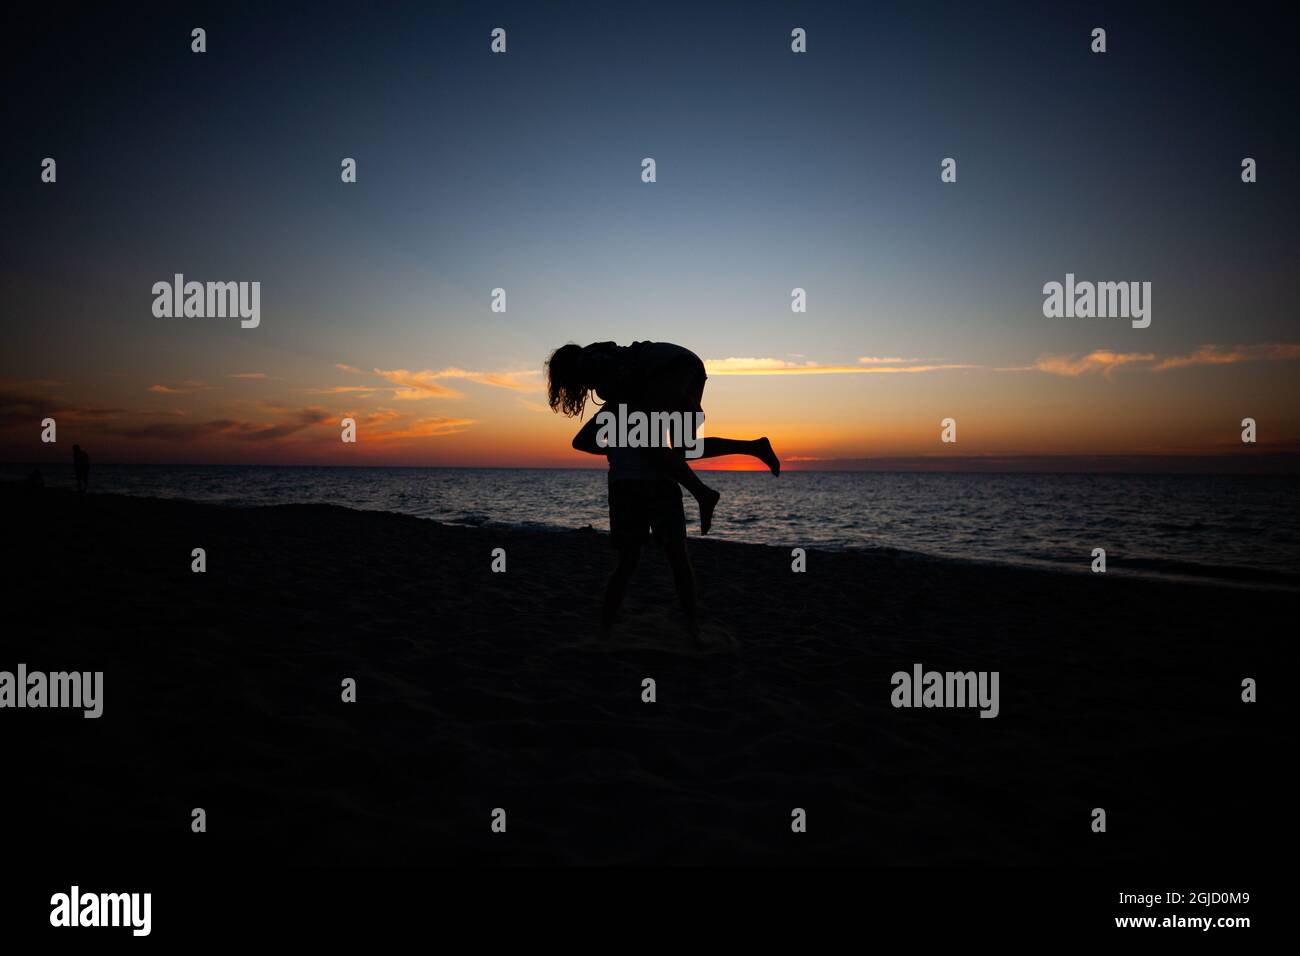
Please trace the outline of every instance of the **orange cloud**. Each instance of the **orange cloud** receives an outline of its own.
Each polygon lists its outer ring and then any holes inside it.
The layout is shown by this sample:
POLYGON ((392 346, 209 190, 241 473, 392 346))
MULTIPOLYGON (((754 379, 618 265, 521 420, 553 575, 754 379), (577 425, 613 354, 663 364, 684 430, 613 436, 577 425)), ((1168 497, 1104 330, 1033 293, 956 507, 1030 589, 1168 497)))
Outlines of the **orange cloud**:
POLYGON ((1292 360, 1300 358, 1300 344, 1287 344, 1280 343, 1245 346, 1236 346, 1229 348, 1212 345, 1203 345, 1195 352, 1187 356, 1166 358, 1154 367, 1155 371, 1198 365, 1215 365, 1234 364, 1239 362, 1292 360))
POLYGON ((388 431, 380 431, 370 436, 371 440, 387 441, 434 437, 455 434, 478 422, 472 419, 432 417, 412 420, 405 428, 388 431))
POLYGON ((357 394, 361 397, 370 397, 378 390, 389 390, 378 386, 331 386, 331 387, 307 389, 303 390, 310 394, 357 394))
POLYGON ((229 437, 243 442, 263 442, 284 438, 316 425, 324 424, 334 418, 325 409, 314 407, 299 410, 293 417, 284 422, 270 423, 223 419, 189 423, 155 423, 112 429, 117 433, 130 438, 187 442, 219 436, 229 437))
MULTIPOLYGON (((978 368, 982 366, 968 364, 889 365, 881 364, 847 365, 820 365, 814 362, 797 363, 775 358, 743 358, 732 357, 724 359, 705 360, 706 371, 711 375, 794 375, 915 373, 978 368)), ((888 359, 874 359, 869 357, 858 360, 864 363, 877 363, 896 360, 888 359)))
POLYGON ((186 380, 174 386, 170 386, 159 384, 149 386, 146 391, 159 394, 183 394, 212 389, 212 386, 208 386, 201 381, 193 380, 186 380))
POLYGON ((1256 361, 1278 361, 1300 359, 1300 344, 1277 343, 1243 346, 1224 347, 1211 344, 1204 345, 1189 355, 1161 358, 1151 353, 1119 353, 1106 349, 1097 350, 1077 357, 1069 355, 1050 355, 1040 357, 1033 365, 998 369, 998 371, 1025 371, 1034 370, 1071 377, 1097 372, 1107 375, 1124 366, 1131 366, 1157 372, 1186 367, 1210 365, 1225 365, 1256 361))
POLYGON ((462 394, 436 382, 439 373, 430 370, 412 371, 403 369, 391 370, 374 369, 375 374, 400 387, 393 390, 393 398, 406 400, 436 397, 443 398, 458 397, 462 394))
POLYGON ((454 368, 450 368, 437 373, 440 377, 461 378, 480 384, 484 384, 517 391, 536 391, 540 389, 540 370, 531 370, 496 372, 476 372, 454 368))
POLYGON ((78 407, 68 404, 68 399, 55 399, 18 392, 0 390, 0 414, 7 418, 43 417, 49 415, 64 420, 93 422, 111 420, 127 413, 128 409, 114 408, 78 407))
POLYGON ((404 369, 386 370, 375 368, 374 373, 400 387, 394 391, 394 397, 401 399, 415 399, 433 397, 458 397, 462 394, 438 383, 442 379, 461 379, 516 391, 537 391, 540 387, 540 370, 488 372, 473 371, 452 367, 447 369, 412 371, 404 369))
POLYGON ((1069 356, 1042 356, 1029 368, 1051 374, 1074 377, 1090 373, 1098 372, 1108 375, 1118 368, 1128 365, 1151 362, 1157 357, 1152 353, 1117 353, 1110 350, 1097 350, 1077 358, 1069 356))

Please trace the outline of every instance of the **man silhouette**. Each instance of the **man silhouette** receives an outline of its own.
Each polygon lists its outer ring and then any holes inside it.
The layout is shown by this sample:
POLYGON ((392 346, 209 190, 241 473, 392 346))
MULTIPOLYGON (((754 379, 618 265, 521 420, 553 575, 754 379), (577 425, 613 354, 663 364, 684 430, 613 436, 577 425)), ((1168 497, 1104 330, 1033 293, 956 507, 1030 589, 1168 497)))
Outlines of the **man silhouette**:
POLYGON ((659 460, 642 448, 610 447, 606 452, 609 464, 608 483, 611 541, 618 555, 618 563, 606 586, 602 614, 602 628, 607 631, 612 628, 643 547, 652 531, 671 567, 675 586, 686 620, 687 631, 698 645, 700 639, 697 615, 694 574, 686 550, 686 528, 681 491, 676 481, 663 471, 659 460))
POLYGON ((90 460, 88 454, 82 450, 80 446, 74 444, 73 451, 74 467, 77 491, 82 493, 87 490, 90 460))

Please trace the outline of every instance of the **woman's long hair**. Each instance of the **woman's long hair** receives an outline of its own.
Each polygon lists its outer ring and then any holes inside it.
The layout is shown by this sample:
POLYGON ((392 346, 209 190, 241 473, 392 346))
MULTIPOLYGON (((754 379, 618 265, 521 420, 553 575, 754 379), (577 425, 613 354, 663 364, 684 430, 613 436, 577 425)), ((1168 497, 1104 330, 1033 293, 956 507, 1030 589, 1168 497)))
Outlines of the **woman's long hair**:
POLYGON ((581 380, 579 372, 583 348, 571 342, 555 350, 546 363, 548 386, 548 404, 553 411, 561 412, 568 417, 577 417, 583 413, 589 392, 589 386, 581 380))

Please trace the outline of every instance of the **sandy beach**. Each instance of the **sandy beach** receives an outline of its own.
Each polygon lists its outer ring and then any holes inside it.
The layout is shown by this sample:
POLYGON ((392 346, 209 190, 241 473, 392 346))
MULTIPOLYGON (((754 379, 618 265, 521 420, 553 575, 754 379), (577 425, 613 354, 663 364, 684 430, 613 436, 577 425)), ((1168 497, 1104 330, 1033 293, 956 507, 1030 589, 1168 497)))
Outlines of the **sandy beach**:
POLYGON ((897 554, 809 552, 807 573, 791 573, 789 548, 690 540, 705 616, 706 648, 693 649, 681 627, 664 558, 648 549, 617 632, 605 639, 598 628, 599 592, 614 560, 604 534, 455 527, 404 516, 324 505, 253 508, 3 488, 9 606, 28 608, 30 623, 7 629, 0 669, 103 671, 103 717, 31 708, 0 713, 13 806, 26 822, 9 839, 14 851, 178 860, 335 864, 1024 864, 1231 863, 1243 846, 1270 855, 1267 814, 1280 792, 1285 690, 1264 680, 1258 704, 1241 702, 1242 678, 1282 674, 1280 648, 1297 608, 1296 594, 1099 576, 983 566, 897 554), (992 720, 973 710, 891 707, 891 674, 924 668, 1000 672, 1000 713, 992 720), (208 833, 190 833, 193 807, 207 810, 208 833), (1107 833, 1090 832, 1092 808, 1107 809, 1107 833), (807 833, 790 832, 794 807, 807 810, 807 833), (491 812, 506 809, 507 833, 491 833, 491 812), (507 573, 491 572, 493 548, 506 549, 507 573), (207 572, 191 572, 193 548, 206 549, 207 572), (357 702, 341 701, 343 679, 356 679, 357 702), (657 702, 642 702, 643 679, 656 681, 657 702))

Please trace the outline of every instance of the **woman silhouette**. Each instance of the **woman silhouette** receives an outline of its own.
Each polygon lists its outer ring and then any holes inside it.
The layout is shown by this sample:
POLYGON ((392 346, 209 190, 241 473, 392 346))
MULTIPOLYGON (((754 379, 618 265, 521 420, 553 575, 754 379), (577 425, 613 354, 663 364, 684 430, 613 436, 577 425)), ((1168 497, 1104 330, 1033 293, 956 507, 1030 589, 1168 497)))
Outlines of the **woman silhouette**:
MULTIPOLYGON (((703 420, 702 397, 707 377, 703 362, 692 351, 674 344, 646 341, 623 347, 613 342, 596 343, 583 347, 571 343, 554 351, 547 363, 549 407, 570 417, 581 416, 592 393, 602 403, 627 406, 630 411, 669 412, 698 416, 693 421, 703 420)), ((692 494, 700 508, 701 532, 707 535, 720 494, 700 481, 687 463, 683 447, 650 449, 665 473, 692 494)), ((775 476, 780 472, 780 462, 766 437, 749 440, 710 437, 703 439, 701 459, 741 454, 763 461, 775 476)), ((579 430, 573 441, 574 449, 604 456, 609 450, 597 443, 598 421, 595 416, 579 430)))

